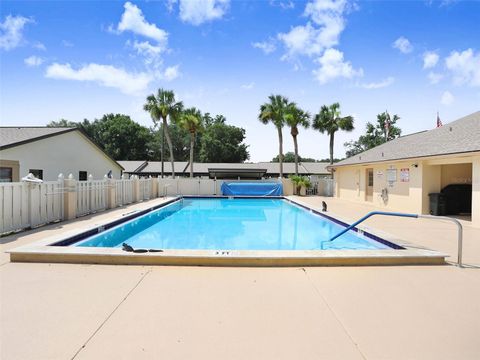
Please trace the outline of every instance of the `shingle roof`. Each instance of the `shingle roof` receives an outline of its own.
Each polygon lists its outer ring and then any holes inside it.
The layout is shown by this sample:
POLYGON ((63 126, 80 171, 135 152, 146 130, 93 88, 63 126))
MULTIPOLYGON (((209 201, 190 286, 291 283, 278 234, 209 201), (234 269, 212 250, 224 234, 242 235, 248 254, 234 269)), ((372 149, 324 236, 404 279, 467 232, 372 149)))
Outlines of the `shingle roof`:
POLYGON ((72 131, 76 130, 76 128, 54 127, 0 127, 0 148, 6 148, 37 140, 47 137, 57 135, 61 133, 72 131))
POLYGON ((332 167, 368 163, 414 158, 480 151, 480 111, 479 111, 434 129, 400 137, 332 165, 332 167))
MULTIPOLYGON (((255 163, 200 163, 194 162, 194 169, 195 173, 208 174, 209 169, 265 169, 267 175, 275 174, 279 174, 279 167, 278 163, 263 162, 255 163)), ((161 173, 161 162, 157 161, 149 161, 144 168, 138 168, 145 162, 139 161, 118 161, 126 169, 125 171, 129 173, 142 173, 146 174, 151 173, 161 173)), ((299 174, 330 174, 326 168, 329 163, 318 163, 307 162, 303 163, 299 163, 299 174)), ((175 172, 178 173, 189 172, 188 162, 175 162, 175 172)), ((284 163, 283 166, 284 173, 291 174, 295 172, 295 167, 294 163, 284 163)), ((171 165, 169 161, 164 161, 164 173, 171 173, 171 165)))
POLYGON ((0 150, 18 146, 24 144, 58 135, 69 132, 77 131, 84 136, 91 144, 97 148, 109 159, 118 166, 124 169, 123 166, 116 161, 109 155, 97 144, 88 137, 81 129, 74 127, 35 127, 24 126, 20 127, 0 127, 0 150))
POLYGON ((132 161, 128 160, 130 161, 117 161, 124 169, 124 171, 130 173, 134 172, 147 162, 145 161, 132 161))

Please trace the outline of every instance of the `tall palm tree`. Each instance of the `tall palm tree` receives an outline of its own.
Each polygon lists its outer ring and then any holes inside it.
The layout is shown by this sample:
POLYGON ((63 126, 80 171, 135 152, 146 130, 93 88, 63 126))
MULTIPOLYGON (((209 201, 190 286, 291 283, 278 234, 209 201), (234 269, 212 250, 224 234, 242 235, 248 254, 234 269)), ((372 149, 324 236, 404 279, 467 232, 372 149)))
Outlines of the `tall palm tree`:
POLYGON ((194 149, 195 139, 197 133, 203 130, 203 119, 202 115, 200 111, 194 107, 187 109, 183 111, 179 118, 178 122, 181 127, 190 133, 190 178, 194 178, 193 177, 194 149))
MULTIPOLYGON (((167 119, 171 122, 176 120, 180 114, 183 108, 183 103, 176 101, 174 92, 170 90, 166 90, 159 88, 156 97, 153 93, 147 97, 147 101, 144 105, 144 110, 149 112, 155 125, 162 120, 163 129, 169 149, 172 172, 172 177, 175 177, 173 146, 169 132, 167 119)), ((163 158, 163 145, 162 147, 162 160, 163 158)))
POLYGON ((294 103, 290 103, 287 108, 284 117, 286 123, 290 128, 290 132, 293 138, 294 145, 295 163, 295 175, 299 176, 298 175, 298 146, 297 137, 299 133, 298 127, 301 126, 307 129, 310 125, 309 118, 310 120, 310 113, 306 112, 301 109, 294 103))
POLYGON ((321 108, 319 113, 315 115, 313 122, 313 128, 320 131, 322 133, 327 133, 330 137, 330 142, 329 146, 330 154, 330 164, 333 164, 334 140, 335 133, 339 130, 350 131, 354 130, 354 118, 351 116, 341 117, 340 107, 340 103, 335 103, 329 106, 323 105, 321 108))
POLYGON ((265 124, 272 122, 275 126, 277 130, 278 134, 279 142, 279 174, 282 179, 283 175, 283 138, 282 129, 284 125, 285 121, 284 117, 286 112, 287 107, 289 102, 287 98, 280 95, 269 95, 269 102, 265 103, 260 106, 260 112, 258 117, 261 122, 265 124))

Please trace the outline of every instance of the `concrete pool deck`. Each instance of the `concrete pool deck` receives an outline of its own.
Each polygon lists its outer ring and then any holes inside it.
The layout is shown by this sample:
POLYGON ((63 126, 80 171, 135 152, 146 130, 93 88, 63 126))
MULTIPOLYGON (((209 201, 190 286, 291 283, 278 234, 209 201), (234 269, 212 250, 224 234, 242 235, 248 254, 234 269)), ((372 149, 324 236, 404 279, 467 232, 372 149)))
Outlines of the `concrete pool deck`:
MULTIPOLYGON (((2 359, 215 359, 478 359, 480 355, 480 241, 480 229, 464 224, 464 268, 449 266, 329 267, 287 268, 231 268, 10 263, 6 250, 33 242, 54 234, 93 225, 113 216, 159 203, 160 198, 151 201, 21 233, 0 239, 0 355, 2 359)), ((408 242, 450 254, 454 262, 456 255, 455 227, 450 224, 418 219, 371 218, 366 224, 404 239, 408 242)), ((332 198, 306 197, 299 200, 319 208, 323 199, 328 203, 330 211, 352 221, 375 208, 332 198)))

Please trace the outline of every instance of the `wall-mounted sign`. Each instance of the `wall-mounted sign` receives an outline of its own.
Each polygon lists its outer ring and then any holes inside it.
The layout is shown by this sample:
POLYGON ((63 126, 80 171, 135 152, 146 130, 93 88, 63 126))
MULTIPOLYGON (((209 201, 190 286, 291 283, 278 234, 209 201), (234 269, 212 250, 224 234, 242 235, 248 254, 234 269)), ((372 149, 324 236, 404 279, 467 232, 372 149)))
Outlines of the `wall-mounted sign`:
POLYGON ((409 168, 402 168, 400 171, 400 181, 403 182, 409 182, 409 168))
POLYGON ((391 185, 395 182, 397 181, 397 169, 393 168, 390 168, 386 170, 387 183, 388 181, 390 184, 391 185))
POLYGON ((378 170, 376 174, 377 174, 377 178, 382 178, 383 176, 383 171, 378 170))

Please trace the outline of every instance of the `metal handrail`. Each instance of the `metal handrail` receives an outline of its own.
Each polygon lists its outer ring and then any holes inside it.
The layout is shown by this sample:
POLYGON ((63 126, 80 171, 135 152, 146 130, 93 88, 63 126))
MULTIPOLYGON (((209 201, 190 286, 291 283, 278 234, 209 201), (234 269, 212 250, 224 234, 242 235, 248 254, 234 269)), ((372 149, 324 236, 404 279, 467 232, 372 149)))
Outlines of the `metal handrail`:
POLYGON ((443 216, 422 215, 405 213, 391 212, 374 211, 369 213, 346 228, 335 235, 327 241, 332 241, 336 239, 366 220, 372 216, 376 215, 391 216, 401 217, 416 218, 421 218, 439 220, 445 220, 453 222, 457 225, 457 239, 458 243, 457 256, 457 266, 462 267, 463 238, 463 228, 461 223, 457 219, 443 216))

